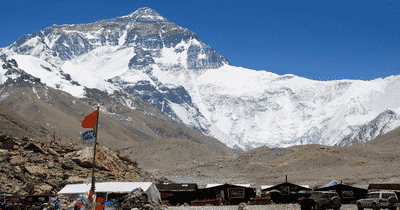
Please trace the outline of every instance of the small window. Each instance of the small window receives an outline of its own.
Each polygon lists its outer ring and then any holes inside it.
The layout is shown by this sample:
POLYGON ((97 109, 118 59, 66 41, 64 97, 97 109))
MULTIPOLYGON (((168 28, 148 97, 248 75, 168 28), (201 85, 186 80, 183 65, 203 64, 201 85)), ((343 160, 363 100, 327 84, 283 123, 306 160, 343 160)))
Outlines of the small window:
POLYGON ((390 193, 383 193, 382 196, 382 198, 386 198, 386 199, 390 197, 390 196, 394 196, 394 194, 390 193))
POLYGON ((377 193, 371 193, 373 194, 369 194, 369 198, 379 198, 379 194, 377 193))

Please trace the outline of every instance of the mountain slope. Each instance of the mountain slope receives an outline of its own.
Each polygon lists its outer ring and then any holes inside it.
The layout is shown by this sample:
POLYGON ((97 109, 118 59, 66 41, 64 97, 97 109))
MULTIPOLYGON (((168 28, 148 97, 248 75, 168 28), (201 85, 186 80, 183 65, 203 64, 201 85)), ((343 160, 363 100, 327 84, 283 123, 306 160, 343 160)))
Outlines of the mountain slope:
POLYGON ((348 146, 356 143, 365 142, 369 141, 390 131, 400 126, 400 116, 396 114, 391 110, 387 110, 379 115, 373 120, 368 123, 361 126, 357 128, 357 129, 335 145, 336 146, 348 146))
MULTIPOLYGON (((400 77, 396 76, 370 81, 346 80, 324 81, 315 81, 289 74, 279 75, 265 71, 257 71, 230 65, 225 57, 217 53, 194 33, 171 22, 150 8, 140 8, 132 14, 107 20, 103 20, 87 24, 52 26, 23 37, 10 46, 0 49, 0 55, 15 59, 24 70, 51 87, 65 91, 78 98, 88 98, 87 89, 97 89, 110 95, 123 93, 119 100, 127 100, 131 98, 140 98, 157 108, 173 119, 207 135, 212 136, 227 146, 240 150, 249 150, 260 146, 275 147, 284 147, 303 144, 317 144, 334 145, 352 132, 358 127, 370 121, 385 110, 393 110, 396 114, 400 114, 400 93, 396 90, 400 88, 400 77)), ((0 81, 4 82, 6 78, 0 75, 0 81)), ((127 103, 121 103, 126 107, 132 109, 127 103)))
POLYGON ((4 134, 20 138, 22 138, 26 136, 33 137, 40 137, 48 135, 51 132, 45 128, 23 117, 16 113, 6 105, 0 103, 0 131, 4 134))
POLYGON ((89 130, 81 128, 81 123, 85 115, 89 114, 94 111, 94 107, 101 104, 99 119, 99 123, 98 142, 102 145, 106 146, 114 150, 119 150, 131 148, 141 142, 149 141, 154 139, 177 138, 183 139, 213 148, 213 152, 217 153, 219 152, 234 153, 234 151, 214 138, 207 136, 180 123, 166 115, 156 108, 144 101, 128 94, 123 91, 116 91, 112 94, 95 89, 83 88, 85 98, 77 98, 66 92, 48 87, 37 78, 23 71, 16 61, 13 65, 7 68, 7 72, 12 72, 12 75, 7 75, 7 80, 4 84, 0 85, 0 102, 9 107, 23 118, 27 119, 47 129, 47 133, 51 133, 55 132, 60 136, 71 139, 81 139, 81 133, 89 130))

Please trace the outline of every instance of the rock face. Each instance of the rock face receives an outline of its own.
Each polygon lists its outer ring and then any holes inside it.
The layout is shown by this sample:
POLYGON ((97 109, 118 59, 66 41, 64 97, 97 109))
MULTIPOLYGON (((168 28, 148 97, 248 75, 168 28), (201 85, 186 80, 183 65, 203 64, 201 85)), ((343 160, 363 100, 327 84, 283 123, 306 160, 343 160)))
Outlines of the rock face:
MULTIPOLYGON (((24 195, 31 193, 39 194, 42 193, 55 193, 62 189, 66 184, 91 182, 92 169, 91 165, 93 158, 93 148, 85 148, 82 146, 63 145, 57 142, 50 143, 40 143, 33 139, 26 139, 22 140, 0 134, 0 139, 7 139, 12 143, 12 147, 7 146, 0 147, 0 191, 10 193, 16 193, 24 195), (91 164, 84 164, 88 162, 91 164)), ((122 154, 118 154, 102 146, 97 146, 96 159, 95 178, 97 182, 118 181, 157 181, 150 174, 142 172, 135 162, 122 154)))

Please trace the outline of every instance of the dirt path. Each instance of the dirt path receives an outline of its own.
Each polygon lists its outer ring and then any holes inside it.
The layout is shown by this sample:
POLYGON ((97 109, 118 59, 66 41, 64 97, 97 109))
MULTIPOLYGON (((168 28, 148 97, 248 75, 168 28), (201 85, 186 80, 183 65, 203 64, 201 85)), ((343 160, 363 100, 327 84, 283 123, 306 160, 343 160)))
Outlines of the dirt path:
MULTIPOLYGON (((248 210, 300 210, 300 205, 294 204, 289 204, 285 205, 248 205, 248 210)), ((219 207, 215 206, 194 206, 190 207, 168 207, 168 210, 237 210, 239 206, 223 206, 219 207)), ((341 210, 357 210, 357 207, 354 205, 342 205, 341 210)))

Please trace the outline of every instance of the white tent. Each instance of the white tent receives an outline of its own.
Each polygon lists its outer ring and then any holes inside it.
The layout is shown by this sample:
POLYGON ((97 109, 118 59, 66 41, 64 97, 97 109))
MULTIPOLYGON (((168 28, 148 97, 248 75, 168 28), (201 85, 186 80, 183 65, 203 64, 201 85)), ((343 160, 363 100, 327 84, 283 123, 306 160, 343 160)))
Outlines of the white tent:
MULTIPOLYGON (((95 183, 95 192, 106 192, 111 193, 115 192, 124 193, 128 193, 135 189, 141 188, 147 195, 150 200, 161 203, 160 193, 156 187, 152 182, 105 182, 101 183, 95 183)), ((59 194, 80 194, 89 193, 91 186, 91 184, 71 184, 65 186, 62 190, 57 193, 59 194)))
POLYGON ((149 199, 155 202, 161 203, 161 200, 160 193, 154 183, 150 182, 105 182, 101 183, 97 183, 96 186, 95 192, 107 192, 112 193, 110 192, 128 193, 135 189, 141 188, 147 195, 149 199))

